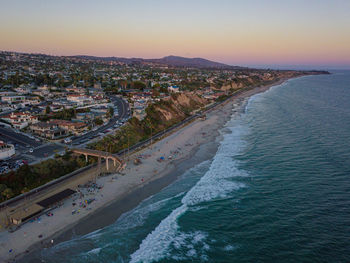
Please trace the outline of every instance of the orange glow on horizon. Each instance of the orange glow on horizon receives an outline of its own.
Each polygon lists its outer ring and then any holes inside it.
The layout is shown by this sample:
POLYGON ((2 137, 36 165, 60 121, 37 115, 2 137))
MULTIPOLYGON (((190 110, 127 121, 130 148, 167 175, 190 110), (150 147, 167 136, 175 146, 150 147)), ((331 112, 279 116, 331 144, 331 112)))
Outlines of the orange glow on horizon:
MULTIPOLYGON (((334 6, 332 19, 322 16, 332 11, 330 7, 318 7, 318 13, 310 13, 300 14, 300 6, 293 6, 299 16, 290 16, 286 13, 278 13, 275 5, 272 12, 260 2, 252 0, 257 7, 242 4, 234 5, 230 2, 225 2, 226 7, 221 7, 211 3, 209 7, 203 6, 201 12, 194 13, 185 5, 165 1, 163 6, 158 3, 152 7, 162 9, 156 14, 152 14, 152 9, 142 1, 137 4, 113 3, 103 0, 108 7, 91 1, 84 1, 85 5, 67 6, 61 3, 43 4, 37 10, 26 2, 22 2, 23 10, 19 9, 20 5, 16 6, 9 6, 7 11, 0 11, 0 24, 5 25, 0 27, 0 50, 40 53, 55 55, 83 55, 156 58, 171 55, 176 55, 188 57, 201 57, 234 65, 245 64, 339 64, 350 65, 350 28, 346 8, 334 6), (182 17, 177 15, 176 8, 184 8, 182 17), (26 9, 35 9, 30 12, 26 9), (241 12, 239 7, 246 12, 241 12), (100 12, 94 11, 101 8, 100 12)), ((284 4, 280 3, 278 9, 283 10, 284 4)), ((189 5, 194 5, 195 1, 189 1, 189 5)), ((318 6, 311 5, 312 10, 318 6)))

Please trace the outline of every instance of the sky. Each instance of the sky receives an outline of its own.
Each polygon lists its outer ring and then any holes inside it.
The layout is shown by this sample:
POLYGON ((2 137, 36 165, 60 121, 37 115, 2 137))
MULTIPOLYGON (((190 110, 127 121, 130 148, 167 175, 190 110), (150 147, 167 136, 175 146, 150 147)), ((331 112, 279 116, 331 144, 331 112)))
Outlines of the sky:
POLYGON ((267 67, 305 67, 350 69, 350 0, 55 0, 0 0, 0 50, 50 54, 55 55, 82 55, 157 58, 169 55, 175 55, 189 57, 201 57, 233 65, 267 67))

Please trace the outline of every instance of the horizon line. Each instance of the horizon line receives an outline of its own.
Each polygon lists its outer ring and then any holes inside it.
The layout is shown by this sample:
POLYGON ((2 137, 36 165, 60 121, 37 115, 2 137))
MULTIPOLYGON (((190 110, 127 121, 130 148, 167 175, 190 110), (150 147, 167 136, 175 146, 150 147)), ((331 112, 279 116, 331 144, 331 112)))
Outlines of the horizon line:
POLYGON ((232 66, 249 67, 260 69, 266 69, 301 70, 305 69, 306 70, 312 70, 311 68, 315 68, 313 70, 350 70, 350 64, 340 65, 315 64, 309 63, 292 64, 268 63, 229 63, 198 56, 193 57, 189 57, 182 55, 174 55, 172 54, 149 58, 129 56, 118 56, 114 55, 104 56, 88 54, 80 54, 70 55, 54 54, 38 52, 31 52, 8 50, 0 50, 0 52, 5 52, 36 55, 42 55, 56 57, 75 57, 84 56, 100 58, 114 58, 137 59, 161 59, 167 57, 172 57, 170 56, 192 59, 204 59, 213 62, 224 64, 228 66, 232 66))

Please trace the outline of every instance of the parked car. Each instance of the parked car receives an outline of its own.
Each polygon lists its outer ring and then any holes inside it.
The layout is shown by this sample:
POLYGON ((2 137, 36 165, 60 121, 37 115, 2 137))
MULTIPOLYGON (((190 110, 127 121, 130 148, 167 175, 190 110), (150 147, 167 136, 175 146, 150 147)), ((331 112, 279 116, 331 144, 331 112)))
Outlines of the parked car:
POLYGON ((70 138, 66 138, 62 141, 67 144, 68 144, 72 142, 72 139, 70 138))

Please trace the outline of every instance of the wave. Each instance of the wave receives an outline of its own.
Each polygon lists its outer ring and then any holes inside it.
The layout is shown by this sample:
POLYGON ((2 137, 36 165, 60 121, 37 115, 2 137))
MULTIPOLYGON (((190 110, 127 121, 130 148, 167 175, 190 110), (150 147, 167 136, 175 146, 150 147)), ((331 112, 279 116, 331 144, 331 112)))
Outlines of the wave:
POLYGON ((200 204, 218 199, 224 199, 229 197, 232 192, 246 186, 242 183, 233 181, 232 179, 239 176, 247 176, 246 172, 238 168, 238 162, 233 157, 240 152, 244 146, 242 137, 247 132, 246 128, 239 123, 239 119, 232 119, 227 124, 225 128, 230 132, 223 134, 225 130, 221 131, 223 138, 216 154, 214 157, 209 169, 191 189, 186 194, 181 201, 181 205, 174 210, 164 219, 160 223, 156 228, 143 239, 138 249, 130 257, 130 263, 142 262, 146 263, 160 260, 165 257, 169 257, 178 260, 186 258, 198 258, 202 261, 206 261, 206 256, 205 251, 209 249, 209 245, 204 242, 206 234, 199 231, 187 233, 179 231, 179 227, 177 220, 192 207, 200 204), (170 247, 177 249, 181 248, 187 251, 178 255, 170 254, 170 247), (199 254, 193 245, 201 242, 199 254), (189 242, 190 246, 185 246, 185 241, 189 242))

